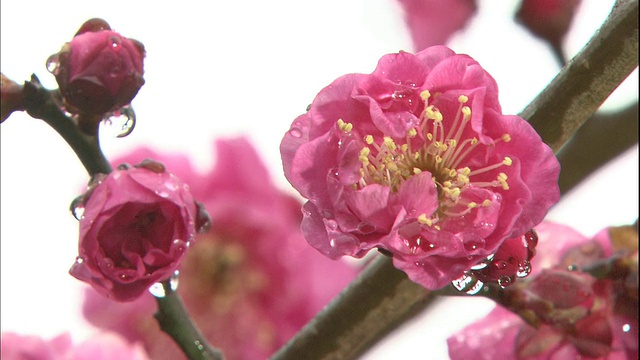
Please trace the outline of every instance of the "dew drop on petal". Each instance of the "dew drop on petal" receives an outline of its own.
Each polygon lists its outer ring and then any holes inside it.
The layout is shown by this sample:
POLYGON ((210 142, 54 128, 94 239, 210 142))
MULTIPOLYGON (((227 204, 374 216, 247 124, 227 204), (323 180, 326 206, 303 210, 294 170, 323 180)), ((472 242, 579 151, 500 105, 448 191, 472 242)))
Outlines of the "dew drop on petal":
POLYGON ((135 112, 131 106, 127 105, 116 111, 106 114, 103 118, 103 124, 106 125, 107 131, 114 137, 120 138, 125 137, 131 133, 135 129, 136 119, 135 112))
POLYGON ((470 295, 474 295, 478 293, 482 288, 484 284, 483 282, 479 280, 473 275, 467 272, 457 279, 453 280, 452 284, 458 291, 466 293, 470 295))
POLYGON ((289 130, 289 135, 290 135, 295 138, 301 138, 302 136, 302 131, 298 128, 293 128, 289 130))
POLYGON ((122 39, 118 36, 110 36, 107 40, 108 44, 113 48, 117 48, 121 45, 122 41, 122 39))
POLYGON ((519 265, 518 270, 516 274, 518 278, 523 278, 527 276, 531 273, 532 268, 530 262, 526 260, 523 260, 519 265))
POLYGON ((351 235, 342 234, 335 237, 330 240, 330 246, 335 249, 339 252, 343 254, 353 256, 359 249, 359 243, 357 239, 351 235))
POLYGON ((622 327, 622 331, 625 332, 629 332, 631 329, 631 325, 629 324, 624 324, 622 327))
POLYGON ((357 227, 358 231, 365 235, 370 234, 376 231, 376 227, 373 225, 369 223, 365 222, 361 222, 357 227))
POLYGON ((70 210, 74 217, 79 221, 84 218, 84 209, 85 211, 84 202, 84 195, 82 195, 77 197, 72 201, 70 206, 70 210))
POLYGON ((334 231, 338 229, 338 225, 336 221, 334 220, 324 220, 326 228, 332 231, 334 231))
POLYGON ((159 298, 164 298, 166 294, 163 286, 162 283, 158 282, 159 283, 154 283, 149 289, 149 291, 154 297, 159 298))
POLYGON ((51 55, 47 60, 46 65, 47 71, 54 75, 58 75, 59 73, 60 68, 59 53, 58 53, 51 55))
POLYGON ((169 281, 169 285, 171 290, 173 291, 177 291, 178 286, 179 282, 179 271, 177 270, 175 270, 169 281))
POLYGON ((500 270, 501 270, 505 269, 508 265, 509 264, 505 261, 503 260, 498 260, 493 263, 496 268, 500 270))
POLYGON ((489 264, 485 261, 483 261, 471 267, 471 270, 481 270, 487 267, 488 265, 489 264))
POLYGON ((512 278, 508 276, 501 276, 498 280, 498 284, 501 288, 505 288, 509 286, 514 282, 512 278))

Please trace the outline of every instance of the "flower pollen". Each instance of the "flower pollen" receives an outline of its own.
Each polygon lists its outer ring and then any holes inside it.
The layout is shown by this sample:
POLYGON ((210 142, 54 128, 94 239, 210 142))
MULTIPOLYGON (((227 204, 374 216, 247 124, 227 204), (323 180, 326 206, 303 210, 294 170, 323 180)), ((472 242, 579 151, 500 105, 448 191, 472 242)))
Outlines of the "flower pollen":
MULTIPOLYGON (((514 160, 506 156, 501 162, 474 169, 463 165, 466 157, 478 146, 493 146, 493 144, 481 144, 476 137, 466 138, 462 135, 471 118, 471 108, 465 105, 470 99, 464 95, 458 96, 459 108, 453 120, 446 119, 439 109, 428 103, 432 96, 427 89, 419 95, 424 102, 424 109, 416 126, 408 130, 405 139, 395 139, 385 135, 381 139, 369 134, 362 139, 362 147, 359 153, 361 179, 354 185, 354 189, 361 189, 373 183, 389 186, 393 192, 397 192, 405 180, 424 171, 430 172, 439 195, 439 209, 430 216, 423 214, 418 217, 418 222, 423 225, 431 226, 446 217, 465 215, 475 208, 491 206, 491 199, 485 199, 478 203, 464 200, 461 195, 469 187, 496 187, 509 190, 508 177, 504 172, 499 172, 493 181, 474 181, 473 176, 511 166, 514 160)), ((351 132, 354 126, 339 119, 336 124, 342 132, 351 132)), ((501 141, 508 142, 512 139, 509 134, 504 134, 499 138, 494 140, 494 144, 501 141)))

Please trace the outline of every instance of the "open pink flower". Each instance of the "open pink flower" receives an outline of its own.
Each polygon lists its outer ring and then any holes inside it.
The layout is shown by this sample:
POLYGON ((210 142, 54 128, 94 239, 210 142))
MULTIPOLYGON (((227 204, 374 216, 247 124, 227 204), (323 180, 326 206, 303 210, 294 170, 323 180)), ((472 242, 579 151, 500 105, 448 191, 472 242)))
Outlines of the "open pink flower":
POLYGON ((166 172, 161 164, 147 161, 134 168, 119 168, 106 176, 102 175, 93 181, 89 190, 76 205, 83 209, 80 224, 79 256, 70 270, 71 275, 92 285, 99 293, 116 301, 130 301, 137 298, 156 282, 169 278, 177 268, 196 232, 197 206, 186 185, 171 173, 166 172))
POLYGON ((48 68, 55 76, 68 111, 75 113, 79 112, 94 115, 101 115, 111 111, 115 111, 130 103, 144 83, 143 74, 143 60, 145 53, 144 46, 138 41, 124 37, 110 29, 109 25, 102 19, 91 19, 84 23, 71 41, 63 46, 60 52, 49 57, 48 68))
POLYGON ((21 335, 14 333, 2 333, 2 360, 27 360, 31 359, 44 360, 82 360, 86 359, 99 360, 145 360, 149 358, 140 344, 130 344, 122 337, 115 333, 102 332, 94 334, 91 338, 77 344, 73 344, 70 335, 65 333, 48 340, 33 335, 21 335))
POLYGON ((495 252, 505 239, 518 237, 541 221, 549 208, 560 197, 557 183, 559 165, 552 152, 528 123, 520 117, 501 114, 496 82, 476 61, 442 46, 434 46, 415 54, 403 52, 383 56, 372 74, 351 74, 340 77, 318 94, 307 112, 296 119, 282 140, 281 151, 285 176, 308 202, 304 205, 302 229, 309 243, 331 259, 346 255, 360 257, 373 248, 381 248, 393 253, 394 266, 405 271, 411 279, 430 289, 440 288, 461 275, 472 266, 495 252))
MULTIPOLYGON (((140 149, 118 161, 134 162, 149 157, 160 159, 184 179, 189 181, 192 194, 205 205, 213 220, 211 230, 205 234, 198 234, 181 265, 178 290, 190 314, 208 340, 223 351, 226 359, 265 359, 289 339, 356 275, 356 270, 347 264, 327 259, 305 244, 299 226, 301 220, 300 203, 277 188, 270 180, 270 175, 251 144, 244 138, 217 140, 215 150, 216 166, 204 176, 193 169, 187 157, 174 154, 159 154, 147 149, 140 149)), ((84 307, 85 316, 93 324, 102 328, 115 330, 130 339, 142 341, 152 358, 183 359, 184 355, 167 335, 161 332, 153 315, 158 307, 150 294, 128 304, 110 302, 87 289, 84 307)))
POLYGON ((414 49, 418 51, 434 45, 445 45, 451 36, 456 32, 464 28, 473 15, 477 12, 476 0, 398 0, 404 11, 404 18, 409 30, 414 45, 414 49))
POLYGON ((571 359, 584 357, 596 359, 636 359, 638 355, 638 333, 637 300, 631 305, 613 285, 610 280, 597 280, 586 273, 567 271, 567 265, 585 265, 612 254, 611 243, 606 231, 601 232, 591 241, 569 227, 545 221, 536 228, 540 237, 537 256, 533 261, 533 271, 522 294, 523 304, 541 321, 538 329, 526 323, 517 315, 499 305, 486 317, 470 325, 447 340, 451 359, 467 359, 471 357, 482 359, 571 359), (624 313, 619 308, 630 307, 635 309, 635 316, 624 313))

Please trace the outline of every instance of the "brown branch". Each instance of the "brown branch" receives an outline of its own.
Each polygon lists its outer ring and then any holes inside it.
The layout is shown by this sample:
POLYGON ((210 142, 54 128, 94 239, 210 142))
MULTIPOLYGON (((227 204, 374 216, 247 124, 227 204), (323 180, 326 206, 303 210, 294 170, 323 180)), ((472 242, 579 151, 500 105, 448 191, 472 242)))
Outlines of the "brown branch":
POLYGON ((611 93, 638 65, 638 0, 618 0, 606 21, 589 42, 562 70, 539 96, 534 99, 519 115, 528 120, 542 138, 554 151, 558 151, 576 131, 600 106, 611 93))

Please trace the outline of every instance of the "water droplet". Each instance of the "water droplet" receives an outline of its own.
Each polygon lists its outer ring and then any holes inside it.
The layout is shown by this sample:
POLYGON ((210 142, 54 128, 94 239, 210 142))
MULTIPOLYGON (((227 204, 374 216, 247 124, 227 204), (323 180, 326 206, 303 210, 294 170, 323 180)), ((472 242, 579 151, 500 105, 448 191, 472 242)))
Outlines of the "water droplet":
POLYGON ((118 275, 118 277, 123 281, 128 281, 134 278, 134 276, 132 274, 123 272, 118 275))
POLYGON ((516 276, 520 278, 523 278, 527 276, 531 273, 532 268, 530 262, 526 260, 522 260, 524 261, 520 262, 516 276))
POLYGON ((54 76, 59 74, 60 68, 59 53, 57 53, 52 55, 48 58, 46 63, 46 67, 49 72, 54 75, 54 76))
POLYGON ((114 261, 109 258, 102 258, 99 263, 100 267, 103 269, 110 270, 114 268, 114 261))
POLYGON ((358 231, 365 235, 370 234, 376 231, 376 227, 373 225, 369 223, 365 222, 361 222, 357 227, 358 231))
POLYGON ((132 167, 130 166, 132 165, 125 163, 118 165, 116 169, 119 170, 128 170, 132 167))
POLYGON ((332 219, 334 216, 332 211, 328 209, 323 209, 321 212, 321 216, 326 219, 332 219))
POLYGON ((537 247, 538 241, 538 236, 535 230, 531 229, 525 233, 524 236, 526 242, 528 247, 533 248, 537 247))
POLYGON ((325 224, 326 228, 332 231, 333 231, 337 230, 338 226, 337 222, 334 220, 325 220, 325 224))
POLYGON ((132 107, 128 105, 123 107, 119 110, 106 114, 103 118, 103 124, 106 125, 109 132, 112 136, 120 138, 128 135, 134 130, 136 122, 136 117, 132 107))
POLYGON ((578 269, 579 268, 575 265, 569 265, 568 267, 567 265, 567 270, 570 271, 577 271, 578 269))
POLYGON ((79 221, 83 219, 85 207, 84 206, 84 195, 81 195, 77 197, 71 202, 70 209, 70 210, 75 218, 79 221))
POLYGON ((204 350, 204 346, 202 344, 199 340, 195 340, 194 345, 195 343, 195 345, 199 351, 203 351, 204 350))
POLYGON ((481 270, 487 267, 488 265, 489 264, 485 261, 483 261, 471 267, 470 270, 481 270))
POLYGON ((198 233, 205 233, 209 231, 212 225, 212 221, 211 217, 207 211, 202 203, 196 201, 197 211, 195 226, 198 233))
POLYGON ((122 42, 122 39, 118 36, 110 36, 107 40, 109 45, 113 48, 116 48, 120 46, 122 42))
POLYGON ((511 277, 507 276, 501 276, 498 280, 498 284, 501 288, 505 288, 511 285, 514 281, 511 277))
POLYGON ((330 240, 330 246, 337 250, 339 252, 343 254, 352 256, 359 251, 359 242, 354 236, 345 234, 341 234, 330 240))
POLYGON ((494 266, 498 269, 501 270, 505 269, 508 265, 509 264, 505 261, 503 260, 500 260, 493 262, 494 266))
POLYGON ((476 278, 473 274, 467 272, 459 278, 452 281, 452 285, 460 292, 464 292, 470 295, 474 295, 478 293, 483 287, 484 283, 476 278))
POLYGON ((629 332, 631 329, 631 325, 629 324, 624 324, 622 327, 622 331, 625 332, 629 332))
POLYGON ((179 282, 179 271, 177 270, 175 270, 169 281, 169 285, 171 290, 173 291, 177 291, 178 286, 179 282))
POLYGON ((145 159, 139 164, 135 165, 136 168, 143 168, 151 171, 158 174, 164 173, 166 169, 164 165, 160 162, 150 159, 145 159))
POLYGON ((289 135, 290 135, 295 138, 301 138, 302 136, 302 131, 298 128, 293 128, 289 130, 289 135))
POLYGON ((163 284, 159 282, 158 283, 154 283, 149 289, 149 291, 154 297, 159 298, 164 298, 166 295, 163 284))
POLYGON ((76 264, 82 264, 84 261, 85 260, 81 257, 79 256, 77 257, 76 258, 76 264))

